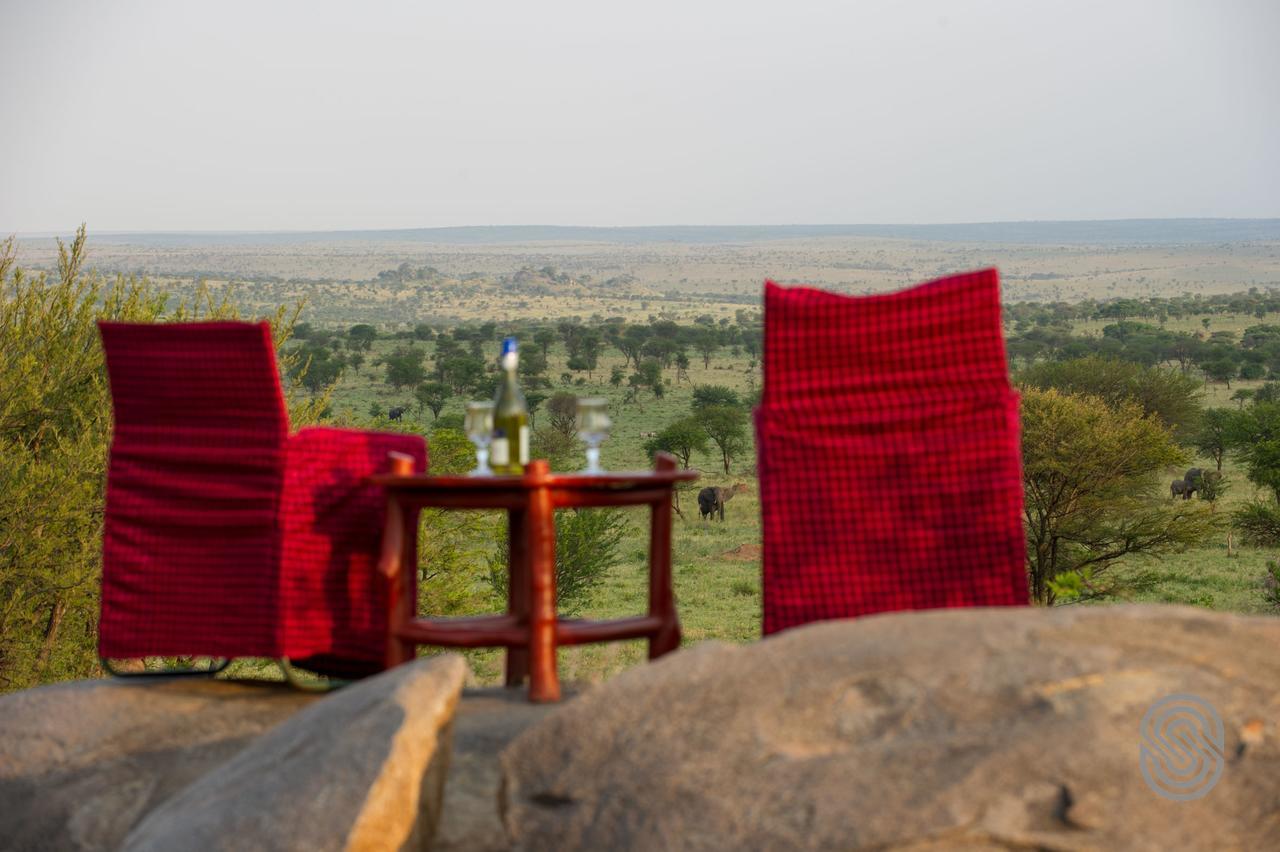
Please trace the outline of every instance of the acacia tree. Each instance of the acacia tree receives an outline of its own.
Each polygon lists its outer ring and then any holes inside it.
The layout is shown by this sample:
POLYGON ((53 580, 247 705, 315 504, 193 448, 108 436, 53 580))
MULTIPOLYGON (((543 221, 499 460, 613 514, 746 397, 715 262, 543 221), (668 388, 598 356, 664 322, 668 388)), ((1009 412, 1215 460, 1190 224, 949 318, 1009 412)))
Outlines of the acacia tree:
POLYGON ((573 393, 563 392, 554 393, 546 403, 550 421, 549 425, 551 430, 565 436, 570 437, 576 434, 577 398, 573 393))
POLYGON ((661 364, 655 360, 649 359, 641 361, 636 371, 629 379, 629 384, 635 391, 638 399, 638 393, 643 389, 647 389, 653 394, 655 399, 664 398, 665 388, 661 370, 661 364))
POLYGON ((725 475, 729 474, 732 462, 741 453, 747 449, 746 427, 747 419, 741 408, 721 405, 715 405, 702 408, 696 416, 708 438, 715 444, 721 455, 725 475))
POLYGON ((703 359, 704 368, 709 369, 710 360, 721 345, 717 332, 711 328, 697 329, 693 337, 693 343, 694 347, 703 359))
POLYGON ((1234 423, 1236 419, 1230 411, 1216 408, 1207 410, 1203 413, 1199 426, 1192 439, 1192 444, 1198 452, 1213 459, 1219 474, 1222 469, 1223 459, 1229 446, 1234 423))
POLYGON ((689 379, 688 372, 690 366, 690 362, 687 353, 681 352, 676 355, 675 362, 677 383, 689 379))
POLYGON ((713 406, 736 407, 742 407, 742 400, 737 392, 723 385, 699 385, 694 387, 692 397, 692 407, 696 412, 713 406))
POLYGON ((1097 597, 1116 592, 1119 587, 1102 576, 1118 560, 1130 554, 1160 554, 1199 544, 1217 525, 1207 508, 1190 502, 1161 500, 1156 478, 1164 467, 1188 463, 1188 454, 1177 445, 1168 427, 1130 401, 1111 406, 1098 397, 1024 388, 1021 407, 1024 504, 1031 592, 1038 603, 1051 605, 1058 598, 1097 597))
MULTIPOLYGON (((698 417, 691 416, 673 422, 657 433, 655 437, 645 443, 644 448, 651 461, 658 452, 666 452, 678 459, 684 469, 689 469, 692 455, 696 452, 702 453, 707 451, 708 437, 698 417)), ((678 515, 683 518, 680 500, 683 491, 692 490, 694 483, 680 483, 675 486, 673 508, 678 515)))
POLYGON ((625 358, 624 365, 634 364, 637 369, 640 365, 641 351, 651 333, 647 326, 631 325, 621 329, 615 327, 611 328, 610 342, 616 347, 625 358))
POLYGON ((1065 393, 1085 394, 1102 398, 1109 405, 1116 406, 1126 402, 1136 403, 1145 415, 1154 415, 1181 440, 1188 439, 1196 427, 1202 412, 1201 389, 1197 381, 1177 371, 1100 357, 1085 357, 1060 361, 1041 362, 1018 374, 1019 384, 1044 389, 1053 388, 1065 393))
POLYGON ((670 424, 658 432, 656 436, 645 443, 644 448, 649 458, 653 458, 657 452, 668 452, 680 461, 683 468, 688 469, 693 452, 705 452, 707 448, 708 436, 697 417, 686 417, 670 424))
POLYGON ((544 360, 547 358, 549 349, 556 339, 556 333, 552 329, 546 328, 539 328, 534 332, 533 339, 534 343, 540 350, 544 360))
POLYGON ((1232 416, 1227 429, 1227 439, 1245 465, 1248 479, 1255 484, 1271 492, 1277 503, 1280 503, 1280 402, 1265 401, 1257 402, 1232 416))
POLYGON ((423 365, 424 351, 416 347, 400 347, 384 358, 387 382, 398 390, 406 386, 413 386, 422 382, 426 377, 426 371, 423 365))
POLYGON ((318 395, 334 384, 341 375, 345 365, 341 357, 334 354, 329 348, 320 346, 305 346, 295 351, 300 357, 287 372, 290 379, 304 387, 314 395, 318 395))
POLYGON ((526 404, 530 419, 530 427, 536 426, 535 420, 537 411, 542 404, 549 398, 548 394, 537 391, 531 391, 526 394, 526 404))
POLYGON ((415 397, 418 403, 420 413, 424 408, 431 410, 433 417, 433 423, 438 417, 450 397, 450 388, 442 382, 434 381, 420 383, 415 390, 415 397))
POLYGON ((353 346, 367 351, 371 349, 373 343, 377 337, 376 329, 372 325, 366 324, 357 324, 348 331, 348 338, 353 346))

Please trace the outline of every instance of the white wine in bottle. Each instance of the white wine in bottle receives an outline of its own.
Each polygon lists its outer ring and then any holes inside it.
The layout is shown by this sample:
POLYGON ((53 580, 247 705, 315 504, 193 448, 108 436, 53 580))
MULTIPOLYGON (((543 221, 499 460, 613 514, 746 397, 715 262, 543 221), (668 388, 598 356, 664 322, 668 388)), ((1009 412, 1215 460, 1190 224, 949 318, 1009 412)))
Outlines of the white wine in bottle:
POLYGON ((499 382, 494 405, 494 434, 490 452, 492 469, 498 474, 521 474, 529 460, 529 417, 527 403, 517 381, 518 353, 516 338, 508 337, 503 340, 500 364, 502 374, 499 382))

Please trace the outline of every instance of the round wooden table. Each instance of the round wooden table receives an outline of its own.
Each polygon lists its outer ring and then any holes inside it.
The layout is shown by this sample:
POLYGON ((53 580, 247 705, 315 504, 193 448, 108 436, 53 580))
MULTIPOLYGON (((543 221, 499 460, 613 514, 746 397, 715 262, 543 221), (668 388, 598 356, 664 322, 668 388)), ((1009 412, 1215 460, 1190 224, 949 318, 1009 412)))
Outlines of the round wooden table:
POLYGON ((413 659, 418 644, 454 647, 507 647, 506 684, 513 687, 529 679, 529 700, 539 702, 560 700, 555 650, 560 646, 641 638, 648 638, 650 660, 677 648, 680 642, 680 629, 672 587, 671 549, 672 495, 676 484, 698 478, 696 472, 680 470, 672 455, 658 453, 653 471, 600 474, 552 474, 546 461, 535 460, 518 476, 433 476, 412 473, 412 459, 393 457, 393 472, 370 479, 386 489, 387 507, 384 538, 379 568, 388 585, 390 621, 386 662, 389 667, 413 659), (562 508, 631 506, 650 505, 649 600, 647 615, 604 621, 559 618, 556 610, 554 510, 562 508), (504 509, 508 512, 509 560, 508 606, 506 614, 448 618, 417 618, 417 530, 421 508, 465 509, 504 509))

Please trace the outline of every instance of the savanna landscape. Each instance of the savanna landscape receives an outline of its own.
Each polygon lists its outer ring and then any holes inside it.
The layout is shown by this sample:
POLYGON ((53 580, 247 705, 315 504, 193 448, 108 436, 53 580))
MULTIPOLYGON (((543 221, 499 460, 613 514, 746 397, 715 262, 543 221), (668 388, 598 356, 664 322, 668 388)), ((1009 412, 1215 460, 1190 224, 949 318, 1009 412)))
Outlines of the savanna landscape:
MULTIPOLYGON (((422 433, 428 439, 434 471, 466 471, 474 457, 461 428, 464 403, 493 396, 498 341, 509 333, 521 340, 521 378, 534 416, 533 452, 565 471, 584 464, 571 413, 575 396, 606 397, 615 424, 602 452, 608 469, 644 469, 657 449, 672 452, 701 479, 681 494, 674 544, 676 592, 686 640, 754 641, 760 630, 760 520, 750 414, 762 384, 761 284, 765 278, 856 294, 891 290, 956 271, 991 265, 1001 269, 1009 366, 1022 391, 1029 572, 1037 601, 1048 606, 1084 606, 1119 601, 1168 602, 1243 613, 1276 613, 1280 605, 1273 555, 1280 537, 1280 228, 1276 221, 1037 223, 1009 226, 943 226, 876 233, 795 232, 784 229, 505 229, 317 234, 101 235, 64 242, 33 236, 9 243, 3 260, 1 438, 5 443, 4 505, 47 506, 59 529, 56 540, 44 513, 8 513, 1 522, 0 689, 95 675, 96 553, 109 409, 92 320, 100 316, 164 320, 214 317, 271 318, 296 426, 319 422, 422 433), (708 485, 734 490, 723 520, 700 518, 696 493, 708 485), (1203 472, 1191 501, 1170 496, 1190 468, 1203 472)), ((562 609, 589 617, 617 617, 644 610, 647 537, 640 513, 566 513, 559 524, 562 609)), ((421 613, 465 614, 501 610, 501 517, 428 513, 423 526, 421 613)), ((644 658, 640 642, 562 649, 561 670, 565 679, 597 682, 644 658)), ((467 652, 477 683, 496 683, 501 669, 497 651, 467 652)), ((242 661, 236 670, 273 677, 269 666, 242 661)))
POLYGON ((233 850, 1133 850, 1280 848, 1280 57, 1276 0, 1071 2, 687 3, 290 3, 6 2, 0 32, 0 485, 0 850, 233 850), (509 475, 531 463, 521 478, 467 478, 482 458, 509 475))

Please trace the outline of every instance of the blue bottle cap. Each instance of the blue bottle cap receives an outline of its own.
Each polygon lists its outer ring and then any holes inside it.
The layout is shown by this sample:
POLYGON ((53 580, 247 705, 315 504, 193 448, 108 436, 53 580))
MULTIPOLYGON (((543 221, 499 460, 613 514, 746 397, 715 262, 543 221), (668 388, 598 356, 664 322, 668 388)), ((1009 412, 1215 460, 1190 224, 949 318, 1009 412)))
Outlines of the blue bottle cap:
POLYGON ((517 352, 517 339, 514 337, 507 337, 503 340, 501 354, 504 355, 513 354, 517 352))

